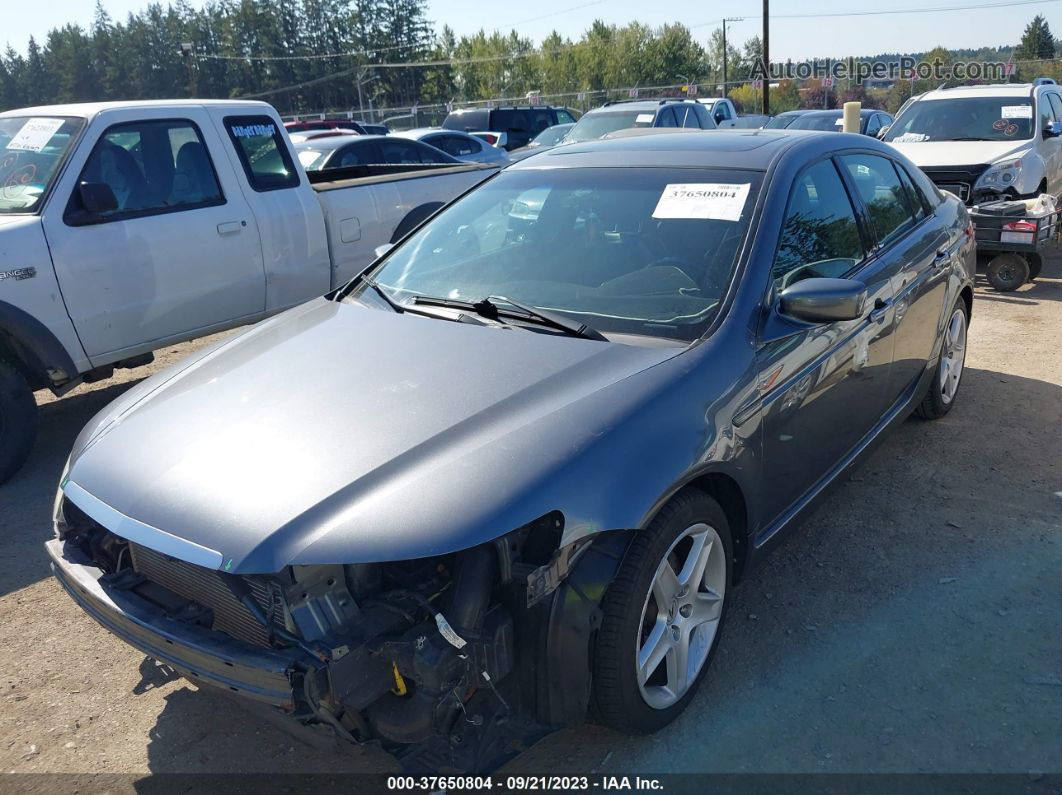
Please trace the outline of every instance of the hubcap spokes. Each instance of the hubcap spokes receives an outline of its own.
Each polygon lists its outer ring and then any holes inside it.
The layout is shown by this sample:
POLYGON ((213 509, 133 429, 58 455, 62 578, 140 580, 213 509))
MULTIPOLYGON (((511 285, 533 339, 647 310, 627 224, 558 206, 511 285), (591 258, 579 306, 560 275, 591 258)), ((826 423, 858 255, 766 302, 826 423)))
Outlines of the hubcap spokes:
POLYGON ((966 337, 966 316, 962 310, 956 310, 951 317, 946 331, 940 366, 940 375, 941 397, 945 405, 953 400, 958 388, 964 364, 966 337))
POLYGON ((717 631, 725 594, 726 578, 725 550, 717 532, 706 524, 696 524, 685 530, 673 544, 658 568, 642 611, 641 634, 636 650, 635 660, 638 684, 642 697, 649 706, 658 709, 667 708, 682 698, 703 668, 717 631))

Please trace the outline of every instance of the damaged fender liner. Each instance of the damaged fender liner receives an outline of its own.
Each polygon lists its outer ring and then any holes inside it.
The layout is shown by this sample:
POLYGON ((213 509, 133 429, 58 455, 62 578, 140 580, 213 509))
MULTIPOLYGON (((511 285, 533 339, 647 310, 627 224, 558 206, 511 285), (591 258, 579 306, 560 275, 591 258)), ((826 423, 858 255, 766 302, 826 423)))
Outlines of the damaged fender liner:
POLYGON ((193 681, 218 687, 291 712, 296 706, 292 686, 295 671, 321 664, 301 651, 282 652, 259 649, 234 641, 222 634, 208 629, 175 621, 159 609, 133 595, 101 586, 98 580, 104 573, 76 548, 56 539, 46 543, 54 574, 74 601, 106 629, 152 658, 173 668, 193 681))

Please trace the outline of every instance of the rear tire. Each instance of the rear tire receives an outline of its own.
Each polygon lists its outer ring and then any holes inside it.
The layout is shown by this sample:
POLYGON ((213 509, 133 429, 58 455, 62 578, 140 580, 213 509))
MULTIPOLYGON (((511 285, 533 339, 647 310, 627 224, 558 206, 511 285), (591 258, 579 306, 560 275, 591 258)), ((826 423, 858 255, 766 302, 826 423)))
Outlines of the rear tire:
POLYGON ((1026 256, 1029 266, 1029 275, 1028 280, 1032 281, 1038 277, 1042 270, 1043 261, 1041 255, 1036 253, 1031 253, 1026 256))
POLYGON ((934 371, 933 377, 928 390, 922 402, 916 410, 916 415, 924 419, 938 419, 948 413, 954 405, 961 383, 961 377, 964 367, 969 313, 964 300, 960 297, 954 306, 941 343, 940 357, 934 371))
POLYGON ((612 728, 627 733, 651 733, 670 723, 685 709, 708 671, 721 634, 732 578, 732 541, 726 514, 715 500, 697 489, 687 489, 665 505, 647 528, 636 535, 602 603, 603 617, 594 648, 594 717, 612 728))
POLYGON ((35 400, 27 382, 16 368, 0 358, 0 484, 4 483, 16 473, 27 459, 34 443, 38 424, 38 415, 35 400))
POLYGON ((986 276, 991 286, 998 291, 1007 292, 1016 290, 1028 281, 1030 272, 1029 264, 1022 255, 1011 253, 1003 253, 993 258, 988 264, 986 271, 986 276))

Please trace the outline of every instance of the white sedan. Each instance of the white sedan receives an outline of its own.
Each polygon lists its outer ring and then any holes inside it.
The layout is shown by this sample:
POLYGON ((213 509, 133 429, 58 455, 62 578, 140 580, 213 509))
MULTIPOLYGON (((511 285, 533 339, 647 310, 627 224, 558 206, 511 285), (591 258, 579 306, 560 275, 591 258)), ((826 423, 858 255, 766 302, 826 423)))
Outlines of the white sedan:
POLYGON ((402 137, 419 141, 430 145, 462 161, 493 163, 503 164, 509 162, 509 154, 503 149, 491 145, 476 137, 463 132, 440 128, 421 128, 392 133, 394 137, 402 137))

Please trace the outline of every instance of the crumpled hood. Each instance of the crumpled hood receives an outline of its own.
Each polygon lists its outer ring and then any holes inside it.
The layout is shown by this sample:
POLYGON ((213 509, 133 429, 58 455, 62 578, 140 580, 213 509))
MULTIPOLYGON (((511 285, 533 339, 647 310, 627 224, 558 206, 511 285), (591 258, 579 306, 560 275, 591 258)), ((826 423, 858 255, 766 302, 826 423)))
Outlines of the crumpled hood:
POLYGON ((1004 159, 1013 154, 1022 152, 1031 146, 1032 142, 1027 139, 1019 141, 952 141, 889 143, 919 167, 980 165, 991 164, 1004 159))
POLYGON ((497 515, 519 478, 540 476, 547 448, 564 454, 587 429, 560 427, 558 437, 514 442, 511 434, 630 375, 674 356, 681 348, 644 348, 397 314, 319 299, 257 326, 195 360, 153 377, 95 418, 74 449, 68 479, 124 516, 219 553, 230 571, 274 571, 289 563, 381 561, 440 554, 487 540, 475 534, 501 535, 518 525, 471 531, 454 507, 469 502, 468 515, 497 515), (435 493, 433 483, 450 482, 446 494, 435 493), (343 560, 315 559, 319 555, 342 554, 343 560), (461 487, 452 485, 459 470, 461 487))

